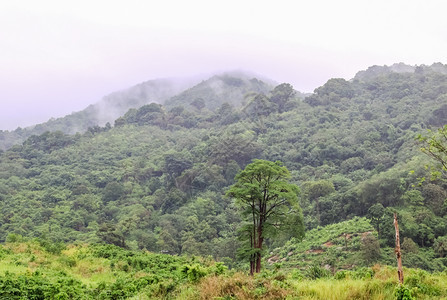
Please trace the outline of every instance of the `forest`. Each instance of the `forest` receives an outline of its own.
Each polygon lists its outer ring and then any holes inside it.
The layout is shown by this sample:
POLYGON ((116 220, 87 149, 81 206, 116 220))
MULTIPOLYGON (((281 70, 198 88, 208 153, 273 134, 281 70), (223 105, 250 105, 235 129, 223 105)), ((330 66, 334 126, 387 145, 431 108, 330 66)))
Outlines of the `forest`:
MULTIPOLYGON (((33 134, 32 129, 19 129, 13 132, 0 132, 0 187, 0 239, 1 243, 0 284, 6 298, 17 299, 36 292, 36 299, 120 299, 134 297, 150 298, 253 299, 327 299, 331 288, 341 294, 332 299, 391 299, 399 293, 411 293, 421 299, 446 298, 447 236, 447 179, 445 167, 431 153, 430 140, 447 125, 447 66, 439 63, 429 66, 374 66, 359 72, 350 81, 334 77, 310 94, 299 93, 288 83, 277 84, 232 73, 217 75, 170 97, 161 103, 148 103, 128 110, 114 121, 103 124, 91 122, 86 130, 73 133, 69 129, 86 121, 81 113, 60 119, 56 130, 33 134), (296 187, 297 203, 304 231, 294 226, 265 238, 262 250, 262 273, 247 277, 249 267, 242 232, 245 223, 239 207, 232 197, 237 176, 254 160, 279 161, 288 169, 288 182, 296 187), (404 267, 408 275, 403 290, 396 289, 393 212, 398 214, 404 267), (159 260, 165 260, 172 270, 160 269, 159 260), (42 289, 25 290, 30 282, 42 289)), ((140 102, 121 94, 120 101, 140 102)))

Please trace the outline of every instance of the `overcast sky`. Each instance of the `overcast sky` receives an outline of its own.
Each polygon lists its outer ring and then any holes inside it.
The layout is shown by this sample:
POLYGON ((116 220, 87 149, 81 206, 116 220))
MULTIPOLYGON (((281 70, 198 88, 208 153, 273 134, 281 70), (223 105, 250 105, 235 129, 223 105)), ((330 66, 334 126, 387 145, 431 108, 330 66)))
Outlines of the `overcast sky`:
POLYGON ((17 126, 24 127, 81 110, 110 93, 154 78, 187 76, 216 71, 240 69, 254 72, 281 82, 289 82, 299 91, 310 92, 333 77, 352 78, 356 72, 373 65, 389 65, 400 62, 416 65, 438 62, 447 63, 447 1, 377 0, 373 1, 353 0, 262 1, 242 0, 208 1, 180 0, 72 1, 16 0, 0 2, 0 129, 14 130, 17 126))

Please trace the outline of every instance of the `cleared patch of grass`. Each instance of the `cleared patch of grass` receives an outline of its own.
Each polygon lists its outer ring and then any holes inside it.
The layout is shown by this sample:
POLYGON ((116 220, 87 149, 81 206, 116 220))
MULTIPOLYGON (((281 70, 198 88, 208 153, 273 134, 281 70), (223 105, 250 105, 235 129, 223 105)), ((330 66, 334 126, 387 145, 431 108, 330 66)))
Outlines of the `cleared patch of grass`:
POLYGON ((291 293, 287 288, 287 284, 281 282, 272 278, 263 278, 262 275, 250 276, 240 273, 236 273, 231 276, 212 276, 204 278, 198 285, 199 295, 199 299, 242 299, 284 299, 291 293))
POLYGON ((389 285, 383 284, 383 281, 372 279, 374 280, 349 279, 339 280, 323 278, 325 279, 311 280, 306 280, 292 284, 294 290, 293 295, 302 299, 322 299, 332 300, 347 299, 345 300, 370 299, 376 300, 383 299, 393 299, 394 288, 393 284, 389 285))

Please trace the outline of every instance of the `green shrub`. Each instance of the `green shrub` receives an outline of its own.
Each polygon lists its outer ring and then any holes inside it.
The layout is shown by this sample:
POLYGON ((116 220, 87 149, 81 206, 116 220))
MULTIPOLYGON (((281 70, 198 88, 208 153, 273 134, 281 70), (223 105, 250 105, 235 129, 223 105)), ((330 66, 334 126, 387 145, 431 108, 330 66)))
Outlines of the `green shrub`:
POLYGON ((57 242, 49 240, 45 238, 40 238, 36 239, 40 246, 46 251, 52 254, 59 254, 63 251, 62 250, 66 249, 66 245, 62 242, 57 242))
POLYGON ((304 277, 302 273, 299 269, 293 269, 290 274, 291 278, 295 280, 302 280, 304 277))
POLYGON ((223 262, 217 262, 213 267, 212 265, 211 272, 215 275, 220 275, 224 273, 229 268, 225 266, 223 262))
POLYGON ((24 241, 23 240, 23 236, 19 234, 11 233, 9 233, 6 238, 6 242, 11 243, 15 243, 24 241))
POLYGON ((412 274, 407 276, 405 280, 406 285, 410 288, 412 288, 416 290, 418 294, 421 294, 429 296, 441 296, 441 289, 433 283, 432 275, 426 271, 422 270, 418 270, 412 274))
POLYGON ((200 266, 201 265, 195 264, 193 265, 184 265, 182 266, 180 272, 184 275, 182 276, 187 278, 190 282, 196 282, 207 274, 205 269, 200 266))
POLYGON ((404 285, 400 285, 395 289, 394 294, 394 296, 396 300, 413 300, 414 298, 412 297, 410 289, 404 285))
POLYGON ((35 272, 30 275, 17 275, 6 272, 5 275, 0 277, 0 299, 71 299, 88 299, 87 294, 84 293, 84 289, 81 282, 69 277, 64 274, 60 274, 59 273, 55 283, 50 281, 39 272, 35 272))
POLYGON ((359 279, 369 279, 373 278, 374 274, 374 271, 370 268, 363 267, 356 270, 351 273, 352 274, 352 278, 359 279))
POLYGON ((348 271, 344 270, 340 270, 342 271, 338 271, 334 276, 335 279, 339 280, 346 279, 347 277, 348 271))
POLYGON ((316 279, 321 278, 328 277, 331 275, 330 271, 318 265, 313 265, 306 270, 306 277, 312 279, 316 279))
POLYGON ((68 267, 72 268, 76 266, 77 262, 75 258, 65 256, 61 256, 58 261, 68 267))

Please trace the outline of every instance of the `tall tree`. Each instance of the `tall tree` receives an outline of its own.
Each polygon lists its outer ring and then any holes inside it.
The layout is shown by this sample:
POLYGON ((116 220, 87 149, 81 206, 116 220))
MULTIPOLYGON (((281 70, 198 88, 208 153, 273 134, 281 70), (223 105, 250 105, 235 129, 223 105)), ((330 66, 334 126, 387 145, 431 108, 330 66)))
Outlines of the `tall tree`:
POLYGON ((230 187, 227 195, 235 199, 235 202, 241 211, 243 216, 247 222, 244 227, 243 234, 249 244, 248 255, 250 262, 250 274, 259 273, 261 269, 261 263, 263 243, 265 238, 273 236, 278 228, 291 228, 291 223, 293 223, 294 235, 299 238, 304 234, 304 229, 302 213, 297 201, 298 187, 287 182, 290 174, 286 167, 279 161, 275 162, 260 160, 255 160, 235 177, 236 183, 230 187))

